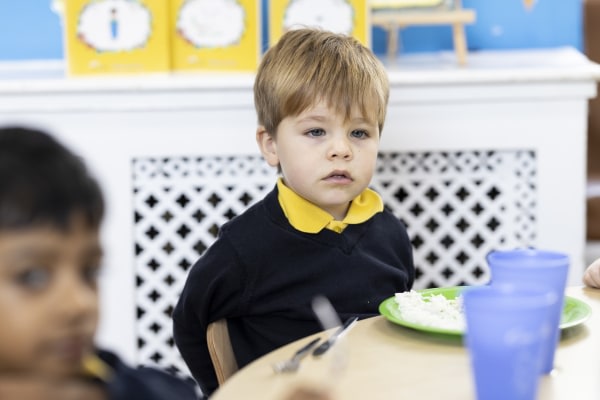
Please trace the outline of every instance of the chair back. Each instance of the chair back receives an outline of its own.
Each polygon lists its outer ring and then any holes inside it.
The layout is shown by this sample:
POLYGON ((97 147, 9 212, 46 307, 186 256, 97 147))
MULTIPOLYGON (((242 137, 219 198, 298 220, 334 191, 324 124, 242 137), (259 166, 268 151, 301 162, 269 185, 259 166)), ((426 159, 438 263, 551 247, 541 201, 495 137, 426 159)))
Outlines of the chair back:
POLYGON ((218 381, 219 385, 221 385, 239 369, 235 358, 230 339, 227 324, 227 320, 222 319, 209 324, 206 333, 209 352, 218 381))

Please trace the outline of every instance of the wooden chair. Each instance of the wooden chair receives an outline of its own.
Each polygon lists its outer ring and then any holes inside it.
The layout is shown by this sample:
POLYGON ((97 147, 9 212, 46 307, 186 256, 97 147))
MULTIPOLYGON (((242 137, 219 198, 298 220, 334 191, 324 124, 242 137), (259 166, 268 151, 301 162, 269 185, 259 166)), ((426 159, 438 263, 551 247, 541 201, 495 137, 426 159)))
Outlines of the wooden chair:
POLYGON ((221 385, 238 370, 238 367, 231 344, 226 320, 222 319, 209 324, 206 333, 209 352, 218 381, 219 385, 221 385))

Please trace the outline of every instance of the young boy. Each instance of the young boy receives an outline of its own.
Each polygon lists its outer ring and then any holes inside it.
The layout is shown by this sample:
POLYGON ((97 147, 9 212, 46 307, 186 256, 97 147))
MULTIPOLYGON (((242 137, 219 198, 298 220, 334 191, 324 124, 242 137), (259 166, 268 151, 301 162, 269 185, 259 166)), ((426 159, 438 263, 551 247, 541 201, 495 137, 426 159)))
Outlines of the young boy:
POLYGON ((98 298, 97 277, 100 269, 102 254, 99 238, 99 231, 104 210, 104 203, 98 184, 89 174, 81 159, 44 132, 20 127, 0 128, 0 322, 0 399, 128 399, 197 399, 194 386, 158 370, 147 368, 132 369, 123 364, 115 354, 95 348, 94 337, 98 320, 98 298))
POLYGON ((597 288, 600 288, 600 258, 597 259, 588 266, 585 272, 583 280, 586 286, 597 288))
POLYGON ((414 279, 411 244, 403 223, 383 207, 381 197, 368 187, 375 170, 381 131, 385 117, 389 91, 386 71, 371 51, 351 37, 310 29, 300 29, 285 33, 276 45, 265 54, 257 73, 254 89, 259 126, 256 135, 258 146, 268 164, 279 169, 281 176, 272 192, 259 202, 222 227, 218 238, 192 268, 173 315, 175 341, 183 357, 205 394, 209 394, 218 387, 205 340, 207 324, 226 318, 235 356, 240 367, 284 344, 321 330, 311 308, 311 300, 317 295, 324 295, 330 300, 342 320, 352 316, 363 318, 377 315, 380 302, 398 292, 411 289, 414 279))

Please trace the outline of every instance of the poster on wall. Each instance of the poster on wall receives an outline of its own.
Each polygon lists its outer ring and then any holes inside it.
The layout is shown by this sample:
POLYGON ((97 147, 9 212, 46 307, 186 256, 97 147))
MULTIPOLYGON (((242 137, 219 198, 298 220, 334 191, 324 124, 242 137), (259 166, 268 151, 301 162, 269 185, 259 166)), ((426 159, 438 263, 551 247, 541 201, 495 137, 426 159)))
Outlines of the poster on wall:
POLYGON ((371 47, 371 41, 368 0, 269 0, 269 42, 270 46, 277 42, 284 32, 302 27, 313 27, 353 36, 366 46, 371 47))
POLYGON ((257 68, 260 56, 260 1, 252 0, 171 0, 171 38, 172 70, 177 71, 227 71, 254 72, 257 68))
POLYGON ((167 0, 69 0, 65 2, 65 47, 69 75, 109 74, 132 74, 152 72, 165 72, 169 69, 168 19, 164 16, 168 15, 167 0))

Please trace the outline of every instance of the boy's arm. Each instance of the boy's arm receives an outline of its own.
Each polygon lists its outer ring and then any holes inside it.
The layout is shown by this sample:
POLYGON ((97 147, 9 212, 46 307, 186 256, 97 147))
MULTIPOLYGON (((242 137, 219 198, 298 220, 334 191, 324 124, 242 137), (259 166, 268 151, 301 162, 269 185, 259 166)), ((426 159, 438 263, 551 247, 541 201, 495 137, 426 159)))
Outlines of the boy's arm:
POLYGON ((583 280, 586 285, 592 287, 596 288, 600 288, 600 258, 589 265, 586 270, 584 276, 583 280))
POLYGON ((245 275, 236 256, 235 250, 227 239, 219 238, 196 263, 190 271, 184 288, 177 304, 173 312, 173 332, 176 345, 196 381, 204 394, 209 395, 218 387, 217 379, 209 354, 206 338, 206 330, 209 323, 224 318, 229 318, 239 314, 238 307, 244 289, 242 284, 245 280, 245 275))
POLYGON ((205 332, 200 329, 190 329, 185 323, 178 323, 178 319, 174 318, 173 325, 173 334, 176 345, 191 373, 204 395, 209 396, 218 386, 218 382, 210 357, 206 343, 205 336, 205 332))

